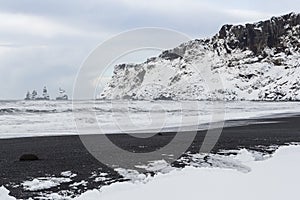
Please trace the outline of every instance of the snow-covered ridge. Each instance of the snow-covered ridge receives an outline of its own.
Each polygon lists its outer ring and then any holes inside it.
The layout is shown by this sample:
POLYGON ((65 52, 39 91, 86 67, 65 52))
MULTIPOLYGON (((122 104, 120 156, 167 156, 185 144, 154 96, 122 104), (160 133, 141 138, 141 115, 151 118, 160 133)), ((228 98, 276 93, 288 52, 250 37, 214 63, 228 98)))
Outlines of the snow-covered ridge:
POLYGON ((162 99, 185 100, 217 100, 221 99, 230 100, 300 100, 300 14, 291 13, 280 17, 274 17, 269 20, 252 24, 240 25, 224 25, 219 32, 213 37, 209 39, 198 39, 186 42, 173 49, 164 51, 157 57, 149 58, 146 62, 139 64, 123 64, 115 66, 114 72, 111 80, 100 95, 100 99, 130 99, 149 100, 162 99), (219 78, 221 82, 212 87, 208 86, 208 81, 218 80, 215 77, 219 78))

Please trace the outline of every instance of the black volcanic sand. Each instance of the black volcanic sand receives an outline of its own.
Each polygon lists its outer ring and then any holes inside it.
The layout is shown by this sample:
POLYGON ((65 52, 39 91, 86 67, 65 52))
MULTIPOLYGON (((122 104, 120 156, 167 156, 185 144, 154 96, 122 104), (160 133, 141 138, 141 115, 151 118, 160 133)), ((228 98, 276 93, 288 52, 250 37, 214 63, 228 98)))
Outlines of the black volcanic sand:
MULTIPOLYGON (((79 194, 89 189, 98 188, 105 184, 109 184, 116 181, 125 181, 125 179, 112 169, 99 162, 86 150, 78 136, 56 136, 51 137, 38 137, 28 138, 6 139, 0 140, 0 174, 1 172, 0 186, 3 185, 12 192, 9 194, 23 200, 35 196, 40 192, 33 192, 25 191, 20 184, 25 180, 31 180, 38 177, 48 177, 50 176, 61 177, 61 172, 66 171, 71 171, 77 174, 70 183, 64 183, 57 187, 42 191, 44 194, 66 190, 71 194, 79 194), (94 182, 91 176, 93 172, 99 173, 103 172, 108 173, 106 181, 98 182, 94 182), (18 161, 23 154, 34 154, 38 156, 40 160, 34 161, 18 161), (70 189, 69 185, 84 180, 89 181, 86 186, 81 185, 74 189, 70 189)), ((271 118, 256 120, 242 120, 247 124, 242 126, 224 128, 221 136, 218 142, 215 146, 212 152, 216 153, 220 150, 227 150, 244 148, 272 153, 267 147, 274 145, 282 145, 294 142, 300 142, 300 116, 288 116, 290 117, 271 118)), ((157 149, 169 143, 174 137, 175 133, 160 133, 147 140, 143 139, 137 139, 131 136, 121 134, 109 135, 108 137, 112 142, 116 143, 124 149, 134 152, 142 152, 145 147, 151 150, 157 149)), ((198 152, 207 131, 198 131, 193 143, 188 150, 190 152, 198 152)), ((173 166, 182 167, 180 163, 175 162, 173 166)))

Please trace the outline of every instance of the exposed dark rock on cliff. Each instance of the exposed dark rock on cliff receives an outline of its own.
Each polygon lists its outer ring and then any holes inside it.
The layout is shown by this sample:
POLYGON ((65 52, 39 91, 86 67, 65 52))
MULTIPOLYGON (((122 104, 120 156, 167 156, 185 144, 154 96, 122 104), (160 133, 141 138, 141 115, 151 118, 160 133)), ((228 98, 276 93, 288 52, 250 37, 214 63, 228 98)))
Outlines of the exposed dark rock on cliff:
MULTIPOLYGON (((288 31, 300 24, 300 16, 293 13, 291 13, 280 17, 274 17, 269 20, 264 21, 253 24, 247 24, 244 26, 240 25, 236 26, 230 25, 224 25, 219 32, 215 39, 222 39, 226 40, 225 46, 227 46, 231 49, 239 48, 243 50, 249 49, 256 54, 261 54, 265 47, 276 48, 279 52, 287 48, 286 43, 282 43, 282 37, 286 35, 288 31)), ((299 47, 299 40, 293 42, 297 42, 296 46, 299 47)))

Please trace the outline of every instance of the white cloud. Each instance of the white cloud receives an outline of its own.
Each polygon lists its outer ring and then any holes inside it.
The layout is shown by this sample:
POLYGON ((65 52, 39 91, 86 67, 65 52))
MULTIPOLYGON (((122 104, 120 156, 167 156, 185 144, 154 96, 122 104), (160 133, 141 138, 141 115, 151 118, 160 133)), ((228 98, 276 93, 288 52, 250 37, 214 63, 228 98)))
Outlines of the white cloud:
POLYGON ((202 10, 201 8, 205 8, 212 7, 213 3, 203 1, 187 0, 174 0, 170 2, 171 1, 157 0, 148 1, 146 0, 121 0, 122 3, 130 7, 132 7, 138 9, 145 9, 157 11, 161 11, 169 13, 178 12, 190 12, 190 11, 195 9, 202 10))
MULTIPOLYGON (((195 16, 196 15, 205 17, 205 13, 212 12, 226 15, 231 16, 242 19, 255 20, 260 20, 264 18, 268 18, 271 14, 264 12, 255 10, 247 9, 240 9, 239 6, 234 4, 234 2, 230 2, 223 3, 211 1, 203 0, 172 0, 174 1, 154 0, 150 1, 144 0, 120 0, 125 5, 136 9, 140 9, 151 10, 157 13, 158 12, 164 13, 172 17, 173 14, 183 14, 195 16)), ((208 19, 197 19, 200 20, 210 20, 208 19)), ((187 16, 181 16, 184 18, 187 16)))
POLYGON ((0 32, 3 33, 22 34, 20 35, 28 34, 28 35, 44 37, 49 38, 62 35, 72 36, 89 35, 98 35, 101 33, 97 33, 85 31, 79 28, 75 28, 41 16, 37 16, 33 15, 16 13, 10 13, 0 12, 0 32))
POLYGON ((228 15, 233 17, 237 19, 239 19, 239 21, 244 20, 248 22, 249 21, 253 22, 253 21, 265 20, 269 19, 274 14, 269 13, 252 10, 236 9, 225 9, 223 12, 228 15))

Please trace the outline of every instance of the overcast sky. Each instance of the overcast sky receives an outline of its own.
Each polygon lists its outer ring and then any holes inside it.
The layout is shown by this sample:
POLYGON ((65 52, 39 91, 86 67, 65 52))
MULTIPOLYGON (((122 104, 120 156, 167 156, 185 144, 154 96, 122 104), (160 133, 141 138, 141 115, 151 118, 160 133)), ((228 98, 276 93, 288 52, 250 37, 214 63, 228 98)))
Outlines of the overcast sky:
POLYGON ((242 1, 224 0, 146 0, 121 0, 117 1, 109 0, 62 0, 58 1, 52 0, 0 0, 0 99, 22 99, 27 90, 37 89, 41 90, 44 85, 48 86, 51 96, 55 97, 58 87, 64 87, 71 96, 73 83, 77 72, 81 64, 88 55, 98 44, 123 31, 143 27, 158 27, 172 29, 182 32, 193 38, 209 37, 215 34, 224 23, 234 24, 257 21, 292 12, 300 13, 300 0, 246 0, 242 1))

